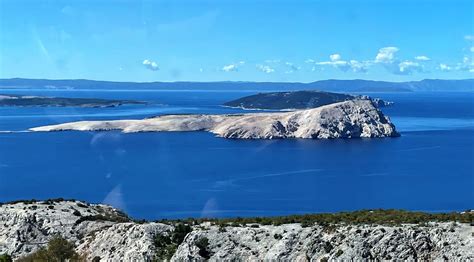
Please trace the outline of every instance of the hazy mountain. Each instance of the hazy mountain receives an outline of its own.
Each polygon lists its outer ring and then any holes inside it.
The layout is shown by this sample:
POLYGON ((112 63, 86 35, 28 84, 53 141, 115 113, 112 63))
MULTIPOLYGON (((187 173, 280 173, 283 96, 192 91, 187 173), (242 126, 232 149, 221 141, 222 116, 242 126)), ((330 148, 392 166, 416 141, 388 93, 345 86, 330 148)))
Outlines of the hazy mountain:
POLYGON ((86 80, 57 80, 35 79, 11 78, 13 79, 0 79, 0 88, 54 88, 77 89, 180 89, 192 89, 219 90, 225 89, 242 90, 269 90, 280 91, 303 90, 311 90, 354 92, 399 92, 422 91, 474 91, 474 79, 454 80, 447 80, 429 79, 420 81, 400 82, 370 81, 372 80, 325 80, 307 83, 267 82, 160 82, 118 82, 86 80))

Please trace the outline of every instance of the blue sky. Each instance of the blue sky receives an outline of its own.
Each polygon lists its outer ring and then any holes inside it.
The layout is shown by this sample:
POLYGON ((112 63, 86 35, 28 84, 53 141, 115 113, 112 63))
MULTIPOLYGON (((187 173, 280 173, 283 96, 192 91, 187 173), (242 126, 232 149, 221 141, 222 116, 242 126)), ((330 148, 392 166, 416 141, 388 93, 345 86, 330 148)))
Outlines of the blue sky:
POLYGON ((0 78, 23 77, 29 78, 74 79, 80 78, 101 80, 132 81, 287 81, 308 82, 323 79, 364 79, 404 81, 432 78, 454 79, 474 77, 474 1, 392 1, 388 0, 318 1, 146 1, 86 1, 45 1, 0 0, 0 78))

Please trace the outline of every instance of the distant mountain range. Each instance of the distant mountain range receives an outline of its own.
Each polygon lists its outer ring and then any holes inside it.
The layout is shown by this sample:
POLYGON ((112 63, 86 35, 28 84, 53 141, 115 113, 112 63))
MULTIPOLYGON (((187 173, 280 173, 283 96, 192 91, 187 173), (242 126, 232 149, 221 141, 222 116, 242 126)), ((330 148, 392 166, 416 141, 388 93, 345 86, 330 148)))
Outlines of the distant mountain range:
POLYGON ((308 83, 272 82, 165 82, 118 82, 86 80, 57 80, 35 79, 13 78, 11 79, 0 79, 0 88, 47 88, 70 89, 172 89, 181 90, 185 89, 196 90, 242 90, 283 91, 306 90, 317 90, 339 92, 400 92, 423 91, 474 91, 474 79, 454 80, 450 80, 428 79, 419 81, 401 82, 392 82, 365 80, 325 80, 308 83))

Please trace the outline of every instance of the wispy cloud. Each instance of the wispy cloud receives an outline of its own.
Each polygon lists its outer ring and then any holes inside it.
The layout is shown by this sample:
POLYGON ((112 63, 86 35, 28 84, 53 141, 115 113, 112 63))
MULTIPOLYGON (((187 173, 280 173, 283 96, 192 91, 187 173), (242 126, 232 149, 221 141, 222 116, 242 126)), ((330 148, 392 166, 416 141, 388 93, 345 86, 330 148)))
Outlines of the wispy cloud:
POLYGON ((415 60, 422 61, 430 61, 431 59, 429 57, 422 55, 418 56, 417 57, 416 55, 415 60))
POLYGON ((405 75, 411 74, 414 72, 423 72, 423 66, 420 64, 416 62, 409 61, 405 61, 398 64, 398 71, 396 71, 393 73, 405 75))
POLYGON ((227 72, 235 72, 239 70, 239 67, 245 64, 245 61, 240 61, 240 62, 229 64, 222 67, 222 71, 227 72))
POLYGON ((468 41, 474 41, 474 35, 468 35, 464 36, 464 39, 468 41))
POLYGON ((457 64, 456 68, 457 70, 462 71, 467 71, 473 73, 474 73, 474 61, 472 57, 472 54, 471 56, 467 55, 466 54, 463 58, 462 62, 457 64))
POLYGON ((154 61, 148 60, 150 59, 145 59, 142 63, 146 68, 150 70, 155 71, 159 70, 159 68, 158 64, 154 61))
POLYGON ((267 65, 257 64, 256 66, 259 71, 269 74, 267 73, 273 73, 275 71, 274 68, 271 67, 267 65))
POLYGON ((336 53, 337 54, 331 54, 329 57, 329 61, 316 62, 314 63, 315 65, 326 66, 324 65, 332 66, 340 70, 345 72, 349 70, 351 70, 354 72, 367 72, 367 68, 370 62, 366 61, 362 62, 355 60, 345 61, 347 60, 342 60, 342 56, 341 55, 336 53))
POLYGON ((267 63, 279 63, 282 61, 279 59, 268 59, 263 62, 267 63))
POLYGON ((285 66, 289 69, 284 72, 287 73, 292 73, 296 71, 298 71, 302 68, 296 65, 291 62, 285 62, 285 66))
POLYGON ((442 71, 447 72, 451 71, 452 69, 449 65, 442 63, 440 63, 438 68, 442 71))

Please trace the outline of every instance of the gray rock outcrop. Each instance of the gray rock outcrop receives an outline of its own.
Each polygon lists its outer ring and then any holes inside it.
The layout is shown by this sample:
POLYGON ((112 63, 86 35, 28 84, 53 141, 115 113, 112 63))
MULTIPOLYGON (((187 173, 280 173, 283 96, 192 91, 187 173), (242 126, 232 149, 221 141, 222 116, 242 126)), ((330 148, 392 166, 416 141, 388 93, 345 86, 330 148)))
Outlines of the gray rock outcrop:
MULTIPOLYGON (((279 226, 254 224, 217 226, 209 222, 199 222, 193 226, 180 244, 172 247, 171 261, 203 261, 207 259, 211 261, 286 261, 353 260, 358 261, 381 260, 430 260, 469 261, 474 259, 474 239, 471 225, 453 222, 430 222, 422 224, 405 224, 388 226, 372 224, 317 224, 304 226, 298 223, 277 225, 279 226)), ((131 221, 126 215, 111 207, 104 205, 93 205, 78 201, 64 201, 32 201, 0 205, 0 254, 10 254, 15 259, 29 254, 44 246, 56 235, 60 235, 74 244, 78 253, 88 261, 95 259, 102 261, 150 261, 156 258, 164 246, 157 245, 157 236, 169 236, 179 227, 172 225, 150 222, 139 223, 131 221)))

